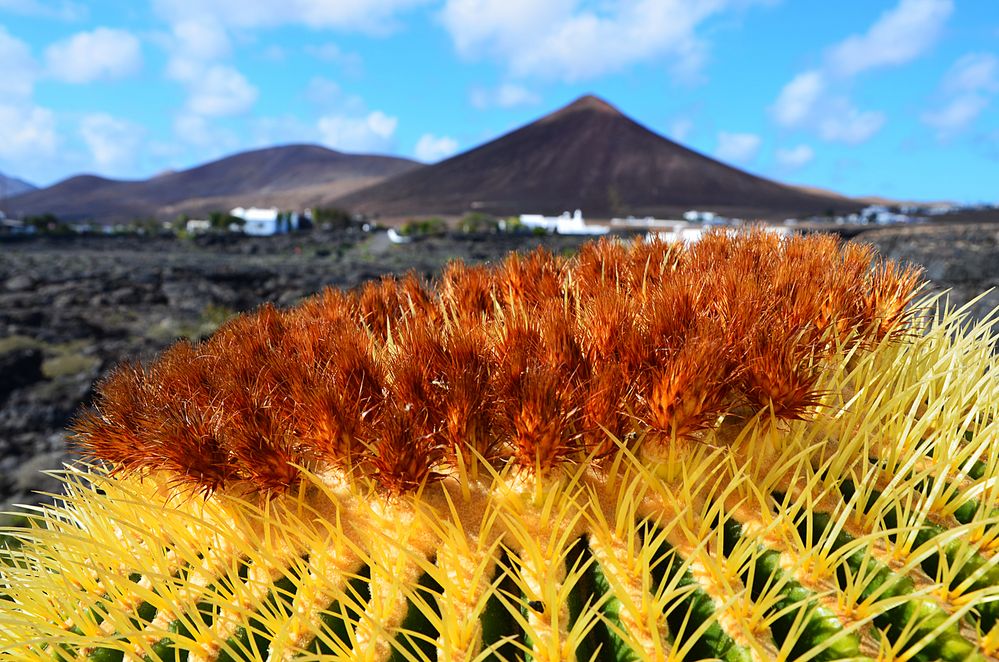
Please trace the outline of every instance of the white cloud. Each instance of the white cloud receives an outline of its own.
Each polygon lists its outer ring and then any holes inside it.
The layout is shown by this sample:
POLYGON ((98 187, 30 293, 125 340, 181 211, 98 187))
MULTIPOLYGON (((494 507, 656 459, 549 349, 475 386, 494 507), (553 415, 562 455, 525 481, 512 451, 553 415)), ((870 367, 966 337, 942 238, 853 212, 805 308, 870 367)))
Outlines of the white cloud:
POLYGON ((40 72, 29 46, 9 33, 4 26, 0 26, 0 168, 37 181, 46 180, 52 165, 61 155, 58 150, 60 142, 56 115, 52 110, 36 105, 33 99, 35 84, 40 72))
POLYGON ((171 34, 167 44, 170 55, 166 68, 167 77, 182 84, 187 92, 186 111, 188 115, 221 116, 241 113, 249 109, 256 100, 258 92, 239 71, 229 65, 217 62, 230 54, 232 49, 228 34, 223 25, 209 16, 201 20, 187 19, 177 21, 171 27, 171 34))
POLYGON ((142 62, 141 46, 138 38, 126 31, 101 27, 89 32, 81 32, 47 47, 45 54, 48 75, 58 80, 71 83, 87 83, 100 79, 121 78, 135 73, 141 68, 142 62))
POLYGON ((532 105, 540 102, 539 95, 520 85, 509 83, 504 83, 496 90, 495 97, 496 105, 503 108, 508 108, 525 105, 532 105))
MULTIPOLYGON (((286 25, 303 25, 315 29, 338 29, 385 33, 396 27, 395 16, 399 13, 430 1, 426 0, 249 0, 153 0, 154 11, 171 25, 171 33, 165 40, 169 58, 166 70, 168 77, 182 84, 189 92, 183 119, 178 126, 188 125, 189 130, 196 127, 192 116, 214 117, 238 114, 247 111, 256 101, 260 92, 239 70, 223 61, 232 52, 231 37, 234 31, 270 30, 286 25)), ((344 68, 354 71, 360 67, 360 57, 322 46, 314 54, 325 57, 337 57, 344 68)), ((283 53, 273 47, 261 50, 264 56, 278 57, 283 53)), ((312 92, 323 93, 313 84, 312 92)))
POLYGON ((491 105, 491 96, 489 90, 481 87, 474 87, 470 92, 469 97, 469 101, 474 108, 481 110, 488 109, 491 105))
POLYGON ((953 99, 941 108, 923 113, 921 118, 924 123, 936 129, 939 137, 945 139, 959 132, 971 124, 989 104, 989 100, 982 96, 972 94, 970 95, 962 95, 953 99))
POLYGON ((304 97, 322 112, 329 114, 333 109, 339 115, 354 116, 367 114, 367 106, 359 95, 344 91, 337 82, 322 76, 316 76, 310 79, 304 91, 304 97))
POLYGON ((354 52, 344 52, 337 44, 330 42, 319 45, 307 45, 305 48, 306 53, 320 60, 335 64, 341 68, 347 74, 353 76, 360 75, 363 68, 363 62, 361 56, 354 52))
POLYGON ((102 174, 115 174, 133 165, 144 133, 142 128, 129 122, 114 117, 106 113, 94 113, 83 116, 79 129, 80 135, 90 151, 95 165, 101 170, 102 174))
POLYGON ((200 115, 185 112, 175 116, 173 123, 173 130, 178 139, 184 143, 195 147, 202 151, 216 154, 235 150, 241 143, 239 138, 235 133, 218 126, 208 119, 200 115))
POLYGON ((455 139, 445 136, 437 137, 429 133, 421 136, 418 141, 414 151, 414 155, 418 160, 431 163, 436 162, 452 155, 458 151, 458 143, 455 139))
POLYGON ((227 56, 231 50, 231 44, 227 31, 219 21, 210 17, 204 17, 199 19, 190 19, 180 20, 172 24, 172 41, 171 48, 174 59, 181 60, 211 61, 227 56))
POLYGON ((337 44, 330 42, 319 45, 305 45, 305 52, 318 59, 326 61, 335 61, 342 57, 343 52, 337 44))
POLYGON ((992 160, 999 161, 999 129, 979 135, 975 143, 976 150, 982 154, 987 158, 992 160))
POLYGON ((237 70, 227 65, 215 64, 206 68, 196 77, 189 80, 189 91, 188 108, 194 113, 201 115, 215 117, 239 114, 250 109, 258 97, 258 90, 237 70))
POLYGON ((88 14, 86 6, 74 2, 48 3, 44 4, 38 0, 0 0, 0 9, 9 12, 25 16, 72 21, 81 19, 88 14))
POLYGON ((265 47, 263 51, 261 51, 260 55, 265 61, 277 63, 284 62, 287 58, 287 54, 284 48, 276 44, 272 44, 265 47))
POLYGON ((881 111, 858 109, 848 96, 850 78, 868 70, 902 65, 920 56, 934 44, 953 10, 953 0, 900 0, 893 8, 883 13, 864 33, 852 35, 829 48, 822 66, 799 73, 782 88, 770 110, 775 123, 786 128, 811 130, 824 140, 858 144, 869 139, 881 129, 887 119, 881 111))
POLYGON ((232 47, 227 30, 222 23, 210 16, 206 16, 199 19, 187 18, 175 21, 171 26, 171 32, 165 43, 170 56, 166 66, 167 77, 181 84, 187 93, 184 114, 174 125, 175 132, 180 128, 186 135, 197 136, 197 125, 204 123, 203 117, 220 117, 244 113, 252 107, 258 97, 258 89, 236 68, 220 61, 231 53, 232 47), (193 116, 202 116, 202 120, 195 120, 193 116))
POLYGON ((823 74, 817 70, 810 70, 797 75, 783 87, 771 109, 773 115, 778 124, 787 127, 799 126, 808 120, 814 111, 817 103, 822 95, 826 86, 823 74))
POLYGON ((339 84, 332 80, 321 76, 312 77, 306 87, 305 94, 306 98, 311 102, 317 105, 324 106, 328 106, 342 99, 343 93, 339 84))
POLYGON ((471 58, 480 54, 485 46, 496 54, 504 56, 516 51, 527 42, 538 40, 555 25, 570 17, 576 4, 576 0, 551 0, 543 3, 532 0, 448 0, 441 14, 441 18, 460 55, 471 58))
POLYGON ((748 133, 731 133, 722 131, 718 133, 718 143, 714 154, 723 161, 734 163, 746 163, 753 160, 758 154, 762 141, 759 135, 748 133))
POLYGON ((286 114, 281 116, 271 117, 260 117, 252 118, 249 122, 252 146, 267 147, 277 144, 306 143, 313 143, 318 140, 317 129, 313 123, 307 122, 294 115, 286 114))
POLYGON ((154 5, 159 14, 171 20, 211 17, 230 27, 241 28, 269 28, 282 25, 301 24, 314 29, 351 29, 377 34, 386 32, 397 27, 394 18, 397 14, 428 2, 429 0, 291 0, 155 0, 154 5))
POLYGON ((188 113, 183 113, 174 118, 173 125, 174 132, 180 139, 189 144, 199 146, 211 145, 214 140, 214 133, 211 128, 207 119, 201 116, 188 113))
POLYGON ((3 64, 3 73, 0 77, 0 99, 27 99, 32 96, 37 75, 37 66, 29 48, 27 44, 11 35, 4 27, 0 25, 0 60, 3 64))
POLYGON ((791 170, 800 168, 813 160, 814 156, 814 151, 809 145, 801 144, 791 148, 778 148, 775 153, 776 161, 780 167, 791 170))
POLYGON ((398 119, 376 110, 362 117, 356 117, 334 114, 325 115, 318 120, 317 125, 322 142, 332 148, 350 152, 382 152, 389 151, 393 144, 393 136, 398 123, 398 119))
POLYGON ((943 90, 948 93, 983 92, 993 93, 999 91, 999 58, 990 53, 971 53, 963 56, 952 66, 945 76, 942 85, 943 90))
POLYGON ((692 119, 685 117, 673 119, 670 125, 668 133, 670 137, 677 141, 683 142, 688 136, 690 136, 694 128, 694 123, 692 119))
POLYGON ((823 140, 856 145, 867 141, 881 129, 887 119, 883 112, 858 109, 845 94, 834 95, 825 89, 825 80, 819 71, 811 71, 799 75, 784 87, 771 109, 771 113, 777 123, 785 128, 804 129, 817 133, 823 140))
POLYGON ((0 158, 9 159, 32 159, 54 155, 58 144, 58 138, 54 113, 47 108, 14 105, 0 103, 0 158))
POLYGON ((832 103, 818 123, 818 131, 821 138, 828 141, 845 143, 855 145, 865 142, 880 130, 886 119, 883 113, 876 111, 862 111, 856 108, 847 99, 838 99, 832 103))
POLYGON ((953 0, 902 0, 894 8, 883 13, 875 23, 863 35, 852 35, 833 47, 828 53, 828 61, 832 71, 840 75, 849 77, 866 70, 879 67, 900 65, 913 60, 931 47, 937 39, 944 24, 953 11, 953 0))
POLYGON ((972 53, 964 56, 957 61, 945 75, 940 85, 941 96, 946 100, 941 106, 923 113, 921 118, 924 123, 936 129, 938 138, 947 139, 962 131, 971 125, 990 103, 992 98, 999 89, 999 58, 989 53, 972 53))
POLYGON ((601 3, 595 8, 582 8, 578 0, 448 0, 440 16, 459 54, 469 59, 484 55, 504 61, 514 76, 538 75, 572 81, 592 78, 620 70, 635 63, 662 57, 671 63, 674 74, 688 78, 696 74, 704 60, 706 45, 696 32, 702 21, 730 7, 750 3, 731 0, 637 0, 633 2, 601 3))
POLYGON ((488 89, 479 87, 473 88, 470 94, 470 101, 474 108, 483 109, 493 107, 508 108, 538 104, 541 100, 540 96, 522 85, 511 83, 504 83, 494 89, 488 89))

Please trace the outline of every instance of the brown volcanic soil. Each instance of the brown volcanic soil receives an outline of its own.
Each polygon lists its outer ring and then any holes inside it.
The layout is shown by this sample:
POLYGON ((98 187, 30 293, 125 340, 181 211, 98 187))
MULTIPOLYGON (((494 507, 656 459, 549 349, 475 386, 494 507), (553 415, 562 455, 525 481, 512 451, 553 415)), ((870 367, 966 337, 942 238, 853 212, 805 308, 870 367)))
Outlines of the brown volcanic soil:
POLYGON ((347 154, 312 145, 290 145, 240 153, 191 169, 163 174, 147 180, 135 181, 110 180, 91 175, 76 176, 49 187, 14 197, 7 201, 8 213, 23 215, 50 213, 69 221, 94 219, 100 222, 118 222, 153 216, 168 218, 180 213, 202 213, 212 210, 227 210, 235 206, 268 205, 298 209, 336 193, 341 194, 421 166, 414 161, 394 157, 347 154))
POLYGON ((439 163, 404 173, 336 200, 339 206, 362 212, 395 217, 410 214, 459 215, 474 209, 501 215, 524 213, 557 213, 579 207, 587 217, 607 218, 629 214, 671 216, 692 208, 725 211, 747 217, 802 214, 859 209, 861 205, 845 198, 809 193, 746 173, 676 144, 638 124, 601 99, 587 95, 560 110, 486 144, 439 163))

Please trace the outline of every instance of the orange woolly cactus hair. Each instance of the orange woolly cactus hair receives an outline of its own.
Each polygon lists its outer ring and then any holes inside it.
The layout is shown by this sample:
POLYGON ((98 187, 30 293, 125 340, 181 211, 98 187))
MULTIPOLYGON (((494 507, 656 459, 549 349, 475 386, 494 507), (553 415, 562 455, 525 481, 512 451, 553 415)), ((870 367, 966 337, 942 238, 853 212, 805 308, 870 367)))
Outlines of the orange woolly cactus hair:
POLYGON ((723 421, 744 420, 765 411, 778 420, 808 418, 822 401, 818 382, 822 367, 857 344, 871 346, 902 333, 919 277, 915 270, 873 265, 872 251, 823 236, 785 240, 760 231, 737 236, 715 232, 691 248, 659 243, 627 247, 611 240, 586 245, 574 260, 557 258, 541 249, 525 256, 514 254, 492 270, 450 265, 437 295, 411 275, 399 281, 389 276, 347 295, 330 291, 287 312, 268 306, 227 324, 201 346, 177 345, 147 370, 125 365, 100 387, 96 407, 75 425, 85 453, 123 472, 161 472, 207 493, 245 483, 254 490, 289 490, 299 482, 299 466, 318 472, 330 468, 371 477, 389 493, 410 492, 450 476, 479 458, 495 469, 511 464, 543 472, 561 465, 585 462, 596 447, 607 453, 611 437, 626 443, 692 441, 723 421))
POLYGON ((822 236, 783 238, 759 231, 709 233, 696 245, 600 241, 565 259, 540 249, 487 268, 451 263, 434 289, 414 276, 383 279, 350 293, 328 290, 290 311, 267 306, 230 322, 204 343, 177 345, 148 367, 123 365, 100 386, 94 407, 75 423, 79 442, 91 463, 68 472, 66 502, 40 512, 1 576, 8 600, 0 649, 27 659, 150 659, 567 660, 994 659, 999 648, 999 450, 999 370, 987 324, 968 330, 954 315, 931 322, 912 313, 920 273, 877 260, 869 248, 822 236))

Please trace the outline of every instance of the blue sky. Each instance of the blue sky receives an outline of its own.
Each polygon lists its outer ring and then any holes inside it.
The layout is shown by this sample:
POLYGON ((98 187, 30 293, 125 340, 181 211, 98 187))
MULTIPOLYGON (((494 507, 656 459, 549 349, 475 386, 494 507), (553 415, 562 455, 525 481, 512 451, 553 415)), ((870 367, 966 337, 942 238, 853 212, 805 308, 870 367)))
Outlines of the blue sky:
POLYGON ((999 2, 993 0, 635 0, 101 0, 0 0, 0 171, 44 186, 81 171, 131 179, 189 166, 255 146, 313 141, 342 151, 396 154, 431 162, 486 141, 590 92, 599 95, 647 126, 690 147, 757 174, 846 193, 922 200, 999 201, 999 2))

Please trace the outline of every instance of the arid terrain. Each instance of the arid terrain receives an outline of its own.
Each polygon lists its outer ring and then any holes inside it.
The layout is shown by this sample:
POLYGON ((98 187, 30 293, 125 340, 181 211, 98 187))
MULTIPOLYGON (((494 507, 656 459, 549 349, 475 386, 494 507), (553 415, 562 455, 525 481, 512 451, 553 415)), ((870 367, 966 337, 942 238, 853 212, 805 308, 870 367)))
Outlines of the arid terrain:
MULTIPOLYGON (((58 468, 70 455, 65 429, 78 409, 90 401, 93 382, 123 360, 147 360, 180 337, 199 338, 211 333, 225 318, 268 301, 287 307, 327 286, 349 288, 380 275, 411 270, 431 280, 452 257, 477 262, 500 260, 509 250, 528 250, 540 243, 557 252, 574 252, 584 239, 558 236, 456 235, 428 239, 408 245, 392 245, 383 233, 369 234, 353 229, 269 238, 206 236, 195 240, 124 238, 44 238, 0 243, 0 510, 36 499, 32 491, 56 489, 56 484, 38 471, 58 468)), ((953 303, 963 303, 980 292, 999 285, 999 223, 934 227, 905 227, 866 231, 853 240, 873 242, 886 256, 923 265, 934 290, 951 288, 953 303)), ((993 292, 973 305, 973 313, 979 317, 999 305, 999 294, 993 292)))

